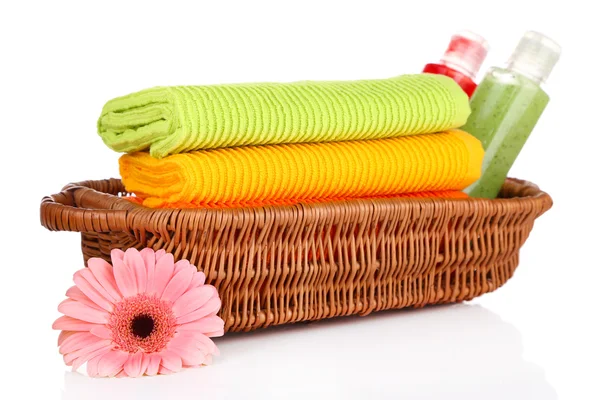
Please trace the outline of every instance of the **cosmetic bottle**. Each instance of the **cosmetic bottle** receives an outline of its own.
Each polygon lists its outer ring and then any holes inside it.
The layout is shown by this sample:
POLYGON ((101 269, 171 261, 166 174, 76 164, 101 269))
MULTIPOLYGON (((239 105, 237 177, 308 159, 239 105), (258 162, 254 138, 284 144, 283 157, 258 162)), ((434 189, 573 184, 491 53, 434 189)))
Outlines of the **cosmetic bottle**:
POLYGON ((462 31, 453 35, 447 49, 439 62, 425 65, 423 72, 428 73, 445 75, 455 80, 470 98, 477 86, 475 82, 476 76, 488 52, 488 45, 485 39, 474 33, 467 31, 462 31))
POLYGON ((526 32, 504 68, 493 67, 489 70, 472 97, 470 103, 472 111, 463 129, 479 139, 482 143, 485 153, 480 179, 464 191, 472 197, 496 198, 510 169, 535 126, 549 101, 549 97, 541 86, 545 82, 559 58, 561 50, 559 45, 548 37, 536 32, 526 32))

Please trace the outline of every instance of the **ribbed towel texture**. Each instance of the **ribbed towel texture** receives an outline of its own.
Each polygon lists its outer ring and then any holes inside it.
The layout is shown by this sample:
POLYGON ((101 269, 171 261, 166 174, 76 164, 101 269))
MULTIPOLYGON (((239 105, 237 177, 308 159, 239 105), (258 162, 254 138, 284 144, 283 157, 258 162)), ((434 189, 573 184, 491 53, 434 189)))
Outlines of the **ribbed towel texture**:
POLYGON ((331 199, 394 195, 425 191, 461 190, 479 178, 483 153, 482 146, 477 139, 460 130, 451 130, 443 133, 375 140, 241 147, 201 151, 178 154, 157 160, 144 151, 120 157, 120 171, 125 188, 142 198, 145 206, 156 208, 190 204, 194 206, 251 206, 285 204, 304 201, 323 201, 331 199))
POLYGON ((173 154, 199 150, 249 145, 340 141, 387 138, 435 132, 463 126, 470 112, 468 97, 452 79, 442 75, 418 74, 379 80, 343 81, 306 81, 287 83, 231 84, 200 86, 157 87, 114 99, 106 104, 98 121, 98 131, 104 142, 112 149, 119 152, 132 152, 148 150, 153 157, 160 158, 173 154))
MULTIPOLYGON (((409 193, 394 195, 369 196, 365 198, 372 199, 408 198, 413 198, 415 199, 422 198, 457 199, 464 199, 469 197, 467 194, 461 191, 451 190, 444 190, 440 191, 436 191, 409 193)), ((165 203, 155 208, 183 209, 196 208, 200 208, 197 204, 189 203, 179 202, 177 203, 165 203)), ((138 197, 130 196, 125 198, 130 201, 143 206, 144 199, 138 197)), ((362 199, 359 197, 335 198, 331 197, 328 201, 344 201, 358 199, 362 199)), ((299 202, 284 199, 277 205, 291 205, 296 204, 299 202)), ((318 203, 321 199, 306 199, 301 202, 304 204, 309 204, 318 203)), ((201 208, 224 208, 222 205, 204 205, 201 208)), ((263 204, 259 203, 255 205, 265 205, 263 204)))

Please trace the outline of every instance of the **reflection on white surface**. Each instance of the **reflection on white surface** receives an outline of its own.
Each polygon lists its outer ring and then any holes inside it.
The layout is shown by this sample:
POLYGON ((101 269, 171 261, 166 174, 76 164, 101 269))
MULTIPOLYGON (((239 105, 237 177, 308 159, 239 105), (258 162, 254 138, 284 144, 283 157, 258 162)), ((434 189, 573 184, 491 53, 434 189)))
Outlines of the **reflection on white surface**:
POLYGON ((139 379, 93 379, 77 373, 65 373, 64 400, 94 399, 196 399, 289 398, 310 395, 315 398, 344 399, 371 396, 375 399, 399 398, 420 399, 438 398, 451 399, 557 399, 555 392, 548 383, 541 368, 524 360, 522 344, 518 330, 481 306, 460 304, 414 310, 400 310, 373 314, 367 317, 353 317, 275 328, 249 333, 230 334, 216 341, 222 353, 211 366, 188 370, 169 376, 147 377, 139 379))

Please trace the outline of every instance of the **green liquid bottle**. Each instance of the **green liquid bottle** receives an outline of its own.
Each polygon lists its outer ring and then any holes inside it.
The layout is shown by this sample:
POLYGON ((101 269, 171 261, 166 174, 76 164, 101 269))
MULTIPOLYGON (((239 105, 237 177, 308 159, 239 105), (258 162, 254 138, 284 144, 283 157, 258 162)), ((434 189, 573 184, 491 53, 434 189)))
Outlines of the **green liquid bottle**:
POLYGON ((547 78, 560 56, 560 46, 547 37, 537 32, 526 32, 509 60, 505 68, 491 68, 477 88, 470 102, 472 112, 463 129, 479 139, 486 153, 483 161, 481 178, 464 191, 472 197, 496 198, 510 169, 548 103, 549 97, 540 86, 547 78))

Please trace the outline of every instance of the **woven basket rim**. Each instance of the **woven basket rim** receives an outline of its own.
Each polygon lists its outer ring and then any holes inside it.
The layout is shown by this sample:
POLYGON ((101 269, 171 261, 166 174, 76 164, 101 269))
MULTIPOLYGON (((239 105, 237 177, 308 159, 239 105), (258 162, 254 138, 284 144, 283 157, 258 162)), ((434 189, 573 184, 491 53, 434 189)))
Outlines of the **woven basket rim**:
POLYGON ((320 203, 234 208, 155 209, 147 208, 127 200, 123 196, 126 192, 120 179, 111 178, 103 180, 91 180, 67 184, 60 193, 44 197, 41 203, 41 224, 49 230, 87 232, 131 231, 150 219, 162 221, 166 223, 179 216, 221 215, 227 217, 250 213, 259 218, 274 218, 279 214, 289 215, 300 211, 311 214, 318 218, 324 218, 340 209, 339 204, 343 203, 345 212, 352 216, 348 209, 369 207, 374 211, 400 207, 423 210, 440 205, 453 205, 463 213, 470 210, 478 214, 504 214, 521 208, 534 209, 537 217, 552 207, 552 198, 536 185, 523 179, 507 178, 498 199, 468 198, 462 199, 420 198, 384 198, 341 200, 320 203))

